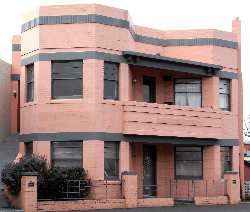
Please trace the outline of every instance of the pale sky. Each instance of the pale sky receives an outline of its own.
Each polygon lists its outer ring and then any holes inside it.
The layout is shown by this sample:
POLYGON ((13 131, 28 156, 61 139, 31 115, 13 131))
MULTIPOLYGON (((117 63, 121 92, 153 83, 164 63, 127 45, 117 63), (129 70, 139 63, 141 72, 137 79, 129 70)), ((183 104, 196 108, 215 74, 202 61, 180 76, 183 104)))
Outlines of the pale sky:
POLYGON ((20 34, 22 19, 22 14, 38 6, 42 5, 71 4, 97 3, 129 10, 130 15, 135 25, 140 25, 164 30, 185 29, 220 29, 222 30, 231 31, 231 21, 236 17, 240 17, 242 24, 242 69, 244 81, 244 116, 246 117, 250 112, 250 100, 249 96, 250 88, 250 74, 248 70, 250 67, 250 43, 250 22, 249 1, 245 0, 209 0, 205 1, 199 0, 94 0, 96 1, 88 0, 20 0, 7 0, 2 2, 0 9, 0 24, 1 28, 0 33, 0 58, 8 62, 11 62, 11 39, 13 34, 20 34))

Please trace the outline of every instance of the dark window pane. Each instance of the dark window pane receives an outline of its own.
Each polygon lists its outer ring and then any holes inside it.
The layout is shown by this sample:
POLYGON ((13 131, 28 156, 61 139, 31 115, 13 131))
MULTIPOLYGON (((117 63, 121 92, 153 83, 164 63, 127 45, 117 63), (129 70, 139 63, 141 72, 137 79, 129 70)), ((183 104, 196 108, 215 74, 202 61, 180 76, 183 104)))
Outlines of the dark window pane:
POLYGON ((105 142, 104 145, 104 167, 105 179, 114 180, 119 178, 119 142, 105 142))
POLYGON ((82 167, 82 157, 83 159, 82 142, 80 141, 73 141, 69 142, 52 142, 52 160, 53 166, 60 167, 82 167))
POLYGON ((82 79, 67 79, 63 80, 61 79, 59 80, 54 80, 52 85, 53 97, 56 98, 72 97, 73 99, 74 95, 76 97, 82 96, 82 92, 83 88, 82 79))
POLYGON ((192 178, 197 179, 202 178, 202 162, 203 164, 202 157, 202 148, 200 147, 176 147, 175 151, 175 162, 176 178, 187 179, 192 178))
POLYGON ((30 157, 33 153, 33 142, 26 142, 25 145, 25 155, 26 157, 30 157))
POLYGON ((105 62, 104 67, 104 79, 118 81, 118 80, 119 64, 115 63, 107 62, 105 62))
POLYGON ((224 176, 224 172, 228 171, 232 171, 232 147, 221 147, 221 161, 222 173, 222 177, 224 176))
POLYGON ((25 67, 26 73, 26 101, 28 102, 32 102, 34 99, 34 64, 30 64, 25 67))
POLYGON ((116 81, 111 81, 105 80, 104 83, 104 99, 110 99, 117 100, 118 98, 118 85, 116 81))
POLYGON ((76 61, 53 61, 52 64, 52 98, 56 99, 59 98, 78 98, 82 97, 83 89, 83 63, 80 59, 76 61))
POLYGON ((82 61, 61 61, 63 62, 57 61, 59 62, 53 62, 53 78, 82 78, 83 74, 83 65, 82 61))
POLYGON ((104 99, 109 99, 118 100, 119 96, 119 64, 110 62, 105 62, 104 65, 104 99))

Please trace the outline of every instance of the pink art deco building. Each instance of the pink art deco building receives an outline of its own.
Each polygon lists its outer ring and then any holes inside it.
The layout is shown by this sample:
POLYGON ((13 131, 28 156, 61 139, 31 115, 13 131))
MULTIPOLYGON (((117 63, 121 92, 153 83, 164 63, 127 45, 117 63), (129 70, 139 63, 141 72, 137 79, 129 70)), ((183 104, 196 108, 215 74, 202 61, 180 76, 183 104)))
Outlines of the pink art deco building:
MULTIPOLYGON (((111 190, 109 199, 118 199, 122 197, 121 178, 123 171, 137 176, 137 199, 153 199, 155 204, 163 198, 170 197, 176 200, 193 200, 198 196, 223 197, 222 202, 236 203, 240 201, 240 193, 244 175, 242 131, 242 82, 240 56, 240 23, 238 19, 232 20, 232 32, 210 29, 186 30, 174 30, 164 31, 133 25, 126 10, 94 4, 85 5, 43 6, 26 14, 23 20, 21 34, 13 37, 13 56, 11 78, 11 134, 17 134, 20 153, 45 155, 50 165, 66 167, 84 167, 94 185, 101 182, 111 190)), ((94 191, 95 198, 100 199, 104 198, 104 188, 94 191)))

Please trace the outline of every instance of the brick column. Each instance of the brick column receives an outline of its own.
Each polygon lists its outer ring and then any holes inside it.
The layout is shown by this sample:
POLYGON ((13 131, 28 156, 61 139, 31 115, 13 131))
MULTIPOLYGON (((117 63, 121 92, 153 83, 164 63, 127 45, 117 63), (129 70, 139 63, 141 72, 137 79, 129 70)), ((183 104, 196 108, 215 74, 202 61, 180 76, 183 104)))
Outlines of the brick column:
POLYGON ((25 212, 37 212, 37 173, 33 172, 24 172, 23 174, 22 172, 21 185, 21 196, 22 206, 25 212))
POLYGON ((128 208, 136 208, 137 206, 137 201, 138 203, 137 196, 137 176, 135 173, 131 172, 124 172, 122 175, 122 192, 123 196, 125 199, 125 207, 128 208))
POLYGON ((84 60, 83 69, 83 96, 84 100, 94 102, 98 102, 102 100, 103 98, 104 75, 104 61, 92 59, 87 59, 89 60, 84 60))
POLYGON ((122 63, 120 64, 119 77, 119 96, 121 101, 130 101, 132 97, 132 76, 131 72, 129 68, 129 65, 124 63, 122 63))
POLYGON ((203 167, 204 173, 203 172, 204 177, 204 180, 217 180, 217 181, 221 179, 221 165, 220 160, 221 162, 220 153, 220 146, 215 145, 213 146, 207 146, 203 148, 203 163, 204 169, 203 167))
POLYGON ((219 108, 219 77, 207 77, 202 79, 202 105, 203 107, 207 107, 215 109, 219 108))
POLYGON ((88 176, 90 177, 92 181, 99 180, 104 180, 104 141, 96 140, 89 140, 83 142, 83 166, 87 172, 88 176))
POLYGON ((33 141, 33 154, 38 155, 44 156, 47 160, 48 165, 52 164, 51 163, 51 146, 50 141, 33 141))
POLYGON ((226 184, 227 194, 229 198, 229 203, 232 204, 238 204, 240 201, 240 181, 238 172, 228 172, 224 174, 224 179, 226 180, 226 184))
POLYGON ((124 172, 125 171, 130 171, 130 159, 131 155, 130 144, 129 142, 121 141, 120 144, 120 174, 124 172))

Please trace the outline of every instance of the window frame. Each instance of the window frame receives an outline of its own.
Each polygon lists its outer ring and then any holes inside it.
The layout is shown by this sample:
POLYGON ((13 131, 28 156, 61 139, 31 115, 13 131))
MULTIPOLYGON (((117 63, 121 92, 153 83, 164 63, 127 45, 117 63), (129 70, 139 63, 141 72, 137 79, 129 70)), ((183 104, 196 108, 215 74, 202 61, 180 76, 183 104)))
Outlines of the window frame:
POLYGON ((119 63, 107 61, 104 61, 104 74, 103 83, 104 83, 103 86, 103 99, 106 100, 119 100, 119 79, 120 65, 119 63), (117 80, 114 80, 105 78, 105 70, 108 70, 105 67, 108 64, 112 64, 117 66, 117 80), (105 81, 112 82, 114 82, 116 86, 116 96, 113 98, 105 97, 105 81))
POLYGON ((79 99, 83 98, 83 65, 83 60, 79 59, 75 60, 52 60, 51 63, 51 98, 52 100, 63 99, 79 99), (54 95, 54 81, 65 80, 79 80, 80 79, 82 83, 82 85, 81 94, 79 95, 65 96, 67 95, 62 96, 58 96, 54 95), (58 78, 54 77, 53 74, 55 74, 55 70, 54 65, 56 63, 66 63, 68 62, 81 62, 81 67, 82 67, 81 71, 81 75, 80 77, 76 77, 58 78))
POLYGON ((104 141, 104 180, 109 181, 118 181, 120 177, 119 174, 120 176, 120 141, 104 141), (116 176, 106 176, 105 173, 105 159, 106 161, 105 154, 105 143, 112 143, 116 145, 117 155, 116 153, 117 158, 111 160, 116 160, 117 168, 116 172, 116 176))
POLYGON ((220 110, 225 111, 225 112, 228 111, 230 112, 231 110, 231 81, 230 79, 220 78, 219 79, 219 106, 220 110), (220 84, 221 80, 226 81, 229 83, 229 93, 220 93, 220 84), (228 107, 226 108, 221 108, 220 103, 220 101, 221 95, 228 96, 228 107))
POLYGON ((233 170, 233 147, 231 146, 222 146, 220 147, 221 161, 221 166, 223 165, 223 167, 221 167, 221 174, 222 178, 223 178, 225 173, 228 172, 234 171, 233 170), (230 165, 229 170, 224 169, 227 167, 225 165, 227 164, 224 162, 229 162, 230 165), (229 160, 225 160, 226 157, 229 158, 231 159, 229 160), (228 149, 228 151, 225 151, 225 149, 228 149), (222 152, 223 154, 223 159, 222 156, 222 152), (229 153, 226 155, 225 154, 225 153, 229 153))
POLYGON ((27 103, 35 101, 34 100, 34 63, 32 63, 25 66, 25 83, 26 97, 26 101, 27 103), (32 77, 27 77, 31 74, 32 77))
MULTIPOLYGON (((55 166, 53 156, 54 149, 53 147, 53 143, 59 143, 57 142, 64 143, 68 142, 66 143, 73 142, 71 143, 75 142, 80 143, 81 154, 81 158, 80 159, 76 159, 80 161, 80 166, 76 168, 83 168, 83 141, 81 140, 74 140, 72 141, 51 141, 50 144, 50 148, 51 152, 50 150, 51 166, 54 167, 59 167, 59 168, 62 166, 55 166)), ((77 160, 75 159, 60 159, 65 161, 68 160, 77 160)), ((66 168, 68 167, 64 166, 62 167, 66 167, 66 168)))
MULTIPOLYGON (((176 145, 174 148, 174 165, 175 179, 178 180, 203 180, 204 172, 203 168, 204 168, 203 154, 204 150, 203 146, 190 146, 176 145), (201 163, 201 176, 189 176, 187 175, 183 176, 177 175, 177 165, 176 167, 177 162, 176 158, 177 158, 176 153, 176 151, 177 153, 176 148, 178 148, 179 147, 198 147, 202 150, 200 151, 201 153, 201 161, 200 159, 201 163)), ((195 160, 193 161, 197 161, 199 160, 195 160)))
MULTIPOLYGON (((193 84, 191 83, 176 83, 176 79, 177 80, 186 80, 184 79, 191 80, 199 80, 200 82, 200 92, 192 92, 193 93, 200 93, 200 106, 199 106, 197 107, 201 107, 203 106, 203 96, 202 89, 203 85, 202 78, 174 78, 173 83, 174 99, 173 97, 174 101, 174 105, 181 106, 176 104, 176 85, 177 84, 193 84)), ((192 93, 190 92, 177 92, 178 93, 192 93)), ((186 105, 185 106, 192 107, 196 107, 198 106, 191 106, 186 105)))

